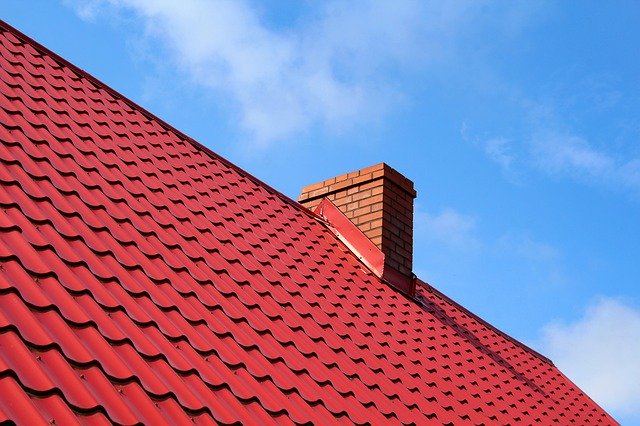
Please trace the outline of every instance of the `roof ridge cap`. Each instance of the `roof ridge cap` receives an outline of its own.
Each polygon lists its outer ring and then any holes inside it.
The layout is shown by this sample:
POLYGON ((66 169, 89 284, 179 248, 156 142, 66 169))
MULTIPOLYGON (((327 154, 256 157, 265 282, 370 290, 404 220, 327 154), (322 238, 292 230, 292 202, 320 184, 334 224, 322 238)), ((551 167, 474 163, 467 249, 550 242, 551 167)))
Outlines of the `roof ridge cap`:
POLYGON ((117 99, 122 101, 148 118, 155 121, 167 130, 169 130, 193 145, 214 159, 221 162, 226 166, 232 169, 268 191, 272 193, 283 201, 305 214, 313 218, 318 218, 315 213, 307 209, 291 198, 215 152, 211 149, 176 128, 126 96, 103 82, 86 71, 67 60, 11 25, 2 19, 0 19, 0 28, 9 32, 18 38, 27 43, 37 50, 47 55, 57 62, 66 67, 110 94, 117 99))

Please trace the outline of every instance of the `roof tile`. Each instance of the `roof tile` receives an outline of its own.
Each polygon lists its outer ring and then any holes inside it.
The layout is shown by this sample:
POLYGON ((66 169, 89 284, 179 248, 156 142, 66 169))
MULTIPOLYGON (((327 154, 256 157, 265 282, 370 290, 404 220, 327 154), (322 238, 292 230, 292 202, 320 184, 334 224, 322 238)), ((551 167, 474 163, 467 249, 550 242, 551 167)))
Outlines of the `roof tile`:
POLYGON ((415 299, 406 298, 371 274, 325 224, 303 208, 195 142, 3 23, 0 32, 0 354, 0 419, 26 424, 90 422, 95 423, 309 423, 428 423, 598 422, 612 425, 614 421, 542 357, 487 324, 422 282, 415 299))

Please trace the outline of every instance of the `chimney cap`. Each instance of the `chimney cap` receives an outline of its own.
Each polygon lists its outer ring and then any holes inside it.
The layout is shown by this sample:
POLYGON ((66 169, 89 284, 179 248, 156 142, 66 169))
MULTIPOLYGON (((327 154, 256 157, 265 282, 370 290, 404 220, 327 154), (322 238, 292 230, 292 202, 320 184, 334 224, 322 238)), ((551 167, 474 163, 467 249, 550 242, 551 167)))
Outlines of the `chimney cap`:
POLYGON ((302 188, 298 201, 304 203, 316 199, 325 197, 329 194, 339 191, 348 190, 365 182, 377 180, 384 178, 391 182, 395 183, 412 197, 415 198, 417 194, 412 181, 385 163, 383 162, 355 171, 346 173, 302 188))

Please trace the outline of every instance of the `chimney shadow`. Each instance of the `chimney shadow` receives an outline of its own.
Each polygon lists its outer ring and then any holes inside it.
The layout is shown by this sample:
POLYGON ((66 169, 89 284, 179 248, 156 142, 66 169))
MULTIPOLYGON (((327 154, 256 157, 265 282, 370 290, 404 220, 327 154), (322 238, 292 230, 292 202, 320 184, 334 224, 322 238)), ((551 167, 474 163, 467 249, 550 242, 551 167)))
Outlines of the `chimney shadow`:
MULTIPOLYGON (((528 378, 500 354, 491 349, 484 343, 468 328, 458 322, 455 318, 450 315, 439 305, 423 296, 418 296, 416 299, 424 310, 431 314, 444 325, 450 328, 467 341, 479 352, 485 355, 497 364, 510 372, 514 378, 534 391, 546 396, 549 396, 543 389, 530 379, 528 378)), ((492 327, 487 327, 488 329, 500 334, 506 339, 513 342, 514 345, 519 346, 524 350, 531 352, 519 342, 513 340, 513 339, 492 327)), ((467 310, 453 302, 454 306, 462 311, 466 314, 467 310)), ((475 315, 471 314, 471 318, 475 319, 483 325, 486 323, 482 320, 476 319, 475 315)), ((540 357, 537 353, 532 353, 533 356, 540 357)), ((551 362, 543 358, 542 358, 542 362, 551 362)), ((447 302, 449 298, 443 295, 447 302)), ((439 292, 435 290, 437 295, 439 292)))

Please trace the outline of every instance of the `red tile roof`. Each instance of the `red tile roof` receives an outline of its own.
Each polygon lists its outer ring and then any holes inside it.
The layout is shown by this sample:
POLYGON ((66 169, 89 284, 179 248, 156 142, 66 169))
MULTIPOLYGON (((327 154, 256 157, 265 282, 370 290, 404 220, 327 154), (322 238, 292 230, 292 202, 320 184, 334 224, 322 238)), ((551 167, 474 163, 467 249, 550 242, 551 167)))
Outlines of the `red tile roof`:
POLYGON ((566 378, 550 362, 479 319, 421 281, 414 299, 407 298, 375 277, 319 218, 197 143, 2 22, 0 32, 0 419, 26 424, 91 422, 98 423, 334 423, 474 423, 611 423, 615 421, 566 378))

